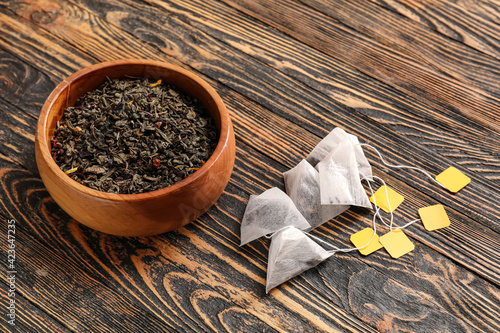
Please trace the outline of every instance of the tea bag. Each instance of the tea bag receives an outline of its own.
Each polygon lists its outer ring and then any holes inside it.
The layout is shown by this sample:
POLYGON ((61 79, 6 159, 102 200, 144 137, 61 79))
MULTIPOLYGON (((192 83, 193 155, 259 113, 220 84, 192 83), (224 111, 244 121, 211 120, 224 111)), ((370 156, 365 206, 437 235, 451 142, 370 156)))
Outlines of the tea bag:
POLYGON ((293 227, 282 229, 273 235, 269 251, 266 288, 266 294, 275 287, 300 274, 309 269, 314 267, 332 255, 332 253, 328 252, 298 229, 293 227))
POLYGON ((292 226, 304 230, 309 229, 310 225, 298 210, 293 202, 288 195, 278 188, 272 188, 259 195, 251 195, 244 214, 241 226, 241 246, 247 243, 263 236, 277 231, 287 226, 292 226))
POLYGON ((316 167, 319 172, 320 190, 321 204, 326 205, 351 205, 372 208, 367 195, 361 183, 353 145, 350 139, 345 139, 336 146, 322 161, 318 163, 316 167))
POLYGON ((317 227, 329 220, 337 216, 349 208, 349 205, 321 205, 319 175, 318 171, 306 160, 302 160, 298 165, 283 174, 284 178, 286 191, 300 212, 305 218, 311 226, 308 231, 317 227))
POLYGON ((306 158, 307 161, 313 166, 315 166, 322 160, 344 140, 349 139, 353 145, 358 168, 361 178, 365 177, 371 180, 372 172, 371 166, 367 160, 361 147, 358 138, 351 134, 346 133, 343 129, 336 127, 321 141, 316 146, 306 158))

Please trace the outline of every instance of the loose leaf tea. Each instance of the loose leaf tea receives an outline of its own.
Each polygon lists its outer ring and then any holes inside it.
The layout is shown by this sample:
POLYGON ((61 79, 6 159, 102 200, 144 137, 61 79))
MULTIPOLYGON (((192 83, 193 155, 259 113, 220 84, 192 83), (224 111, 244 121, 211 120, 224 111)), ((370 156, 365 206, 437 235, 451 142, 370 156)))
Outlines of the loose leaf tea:
POLYGON ((86 186, 103 192, 128 194, 154 191, 171 185, 187 177, 201 167, 212 154, 218 142, 218 132, 206 110, 192 97, 181 93, 172 86, 157 81, 133 77, 119 80, 109 80, 94 91, 89 92, 77 101, 75 106, 66 108, 51 140, 53 158, 60 168, 73 179, 86 186))

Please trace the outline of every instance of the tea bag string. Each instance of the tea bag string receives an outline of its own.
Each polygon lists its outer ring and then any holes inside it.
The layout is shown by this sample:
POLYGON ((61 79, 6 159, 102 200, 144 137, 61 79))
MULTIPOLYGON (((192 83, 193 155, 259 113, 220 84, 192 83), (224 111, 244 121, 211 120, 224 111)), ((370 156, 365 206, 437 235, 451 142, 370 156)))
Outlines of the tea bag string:
POLYGON ((337 252, 341 252, 345 253, 353 251, 362 249, 369 245, 371 241, 372 241, 376 234, 376 217, 377 215, 375 213, 373 220, 373 229, 374 231, 371 237, 367 243, 362 246, 353 248, 340 248, 326 241, 325 241, 318 237, 309 233, 305 232, 304 233, 311 238, 315 240, 332 248, 334 249, 332 250, 327 251, 328 253, 333 254, 337 252))
MULTIPOLYGON (((373 228, 373 234, 364 246, 349 248, 340 248, 308 232, 303 231, 303 233, 312 239, 313 239, 334 249, 327 251, 328 253, 333 254, 337 252, 341 252, 345 253, 353 251, 362 249, 369 245, 375 236, 377 231, 376 227, 377 223, 376 222, 377 216, 383 224, 390 228, 390 232, 396 229, 403 229, 407 227, 416 222, 420 221, 420 219, 413 220, 402 226, 393 227, 394 222, 393 213, 390 205, 389 196, 386 183, 383 179, 377 176, 373 175, 369 177, 360 172, 361 176, 362 176, 361 180, 366 180, 374 201, 375 211, 372 222, 373 228), (375 181, 373 180, 375 179, 379 180, 383 185, 385 189, 386 199, 390 213, 390 222, 388 225, 384 220, 380 213, 381 208, 377 206, 376 199, 374 195, 374 191, 370 183, 375 181)), ((295 226, 285 226, 272 233, 264 236, 268 239, 272 238, 276 234, 284 230, 289 228, 293 228, 295 226)))
POLYGON ((373 233, 369 240, 363 246, 351 248, 340 248, 331 244, 316 236, 309 233, 305 232, 306 235, 315 240, 334 249, 326 252, 333 254, 340 251, 345 253, 353 251, 362 249, 369 245, 375 236, 377 231, 376 227, 377 223, 376 222, 377 216, 383 224, 390 228, 391 232, 396 229, 403 229, 411 225, 416 222, 420 221, 420 219, 416 219, 407 223, 402 226, 398 226, 394 227, 394 216, 390 204, 388 192, 386 183, 383 179, 377 176, 371 175, 371 178, 360 173, 362 177, 361 180, 366 180, 374 201, 375 211, 373 218, 373 233), (377 206, 375 197, 371 182, 374 182, 375 179, 379 180, 383 185, 385 189, 386 198, 388 206, 390 213, 390 223, 388 224, 386 223, 380 213, 381 208, 377 206))
POLYGON ((374 179, 378 179, 383 185, 385 190, 386 198, 386 199, 390 213, 390 224, 387 224, 382 217, 380 213, 380 208, 378 207, 377 206, 376 201, 376 197, 372 194, 374 194, 373 187, 372 189, 370 182, 374 180, 371 180, 365 176, 361 173, 361 175, 364 177, 360 180, 366 179, 371 192, 375 207, 377 207, 375 214, 378 215, 378 216, 382 223, 390 228, 390 231, 393 231, 395 229, 403 229, 407 227, 416 222, 420 221, 420 219, 416 219, 409 222, 402 226, 399 226, 393 227, 394 222, 393 215, 388 195, 387 185, 383 179, 377 176, 372 175, 371 177, 374 179))
POLYGON ((373 198, 375 209, 375 216, 378 216, 381 222, 392 230, 393 220, 393 213, 390 204, 388 192, 387 187, 385 181, 381 178, 377 176, 371 175, 372 179, 378 179, 383 185, 385 189, 386 199, 390 213, 390 224, 387 224, 382 217, 380 213, 380 207, 377 206, 376 198, 374 195, 374 191, 371 185, 372 180, 371 179, 367 176, 360 172, 361 176, 362 176, 361 180, 366 180, 373 198))
POLYGON ((364 143, 359 143, 360 146, 364 146, 368 147, 372 149, 376 152, 383 164, 389 167, 399 169, 403 169, 403 168, 415 170, 419 171, 425 175, 431 180, 435 183, 442 187, 446 189, 446 187, 440 183, 426 171, 422 169, 413 166, 401 165, 394 165, 389 163, 385 161, 381 154, 374 146, 364 143))
MULTIPOLYGON (((348 252, 361 249, 367 246, 372 240, 376 234, 376 215, 374 215, 373 224, 374 233, 373 234, 369 241, 364 245, 360 247, 356 248, 345 248, 343 249, 336 246, 326 241, 325 241, 318 237, 307 232, 303 231, 302 232, 306 235, 312 239, 324 244, 335 249, 327 251, 328 253, 333 254, 337 252, 348 252)), ((284 230, 295 227, 290 225, 291 226, 285 226, 271 233, 264 236, 265 238, 270 239, 276 234, 280 233, 284 230)))
POLYGON ((420 220, 418 219, 410 222, 400 227, 393 227, 394 223, 394 217, 390 203, 387 186, 384 180, 378 176, 372 175, 371 176, 373 180, 366 176, 361 173, 362 177, 361 180, 366 180, 373 198, 374 204, 376 208, 375 215, 379 217, 380 221, 385 225, 390 228, 390 232, 394 229, 400 229, 405 228, 410 225, 420 220), (386 223, 380 213, 381 209, 377 206, 376 197, 374 196, 374 192, 371 183, 375 179, 379 180, 383 184, 385 191, 386 199, 390 213, 390 223, 388 224, 386 223))

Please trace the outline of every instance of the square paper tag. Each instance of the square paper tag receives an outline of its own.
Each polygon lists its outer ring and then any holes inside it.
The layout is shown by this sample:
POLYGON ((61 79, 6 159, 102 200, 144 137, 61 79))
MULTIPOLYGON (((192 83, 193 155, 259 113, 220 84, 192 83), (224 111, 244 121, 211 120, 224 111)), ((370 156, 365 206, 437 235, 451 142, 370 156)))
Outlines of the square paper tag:
POLYGON ((382 243, 381 245, 379 241, 379 237, 376 233, 374 236, 374 230, 368 227, 350 236, 350 240, 354 245, 357 248, 364 246, 361 250, 360 248, 359 251, 362 255, 368 255, 382 248, 382 243), (370 242, 367 246, 368 240, 370 242))
POLYGON ((406 254, 414 250, 414 245, 406 235, 401 229, 396 229, 380 237, 379 241, 393 258, 398 258, 405 254, 406 254))
POLYGON ((423 224, 426 230, 431 231, 442 228, 449 227, 450 223, 449 219, 443 206, 439 204, 431 206, 422 208, 421 207, 418 211, 423 224))
POLYGON ((445 170, 441 173, 437 175, 435 179, 452 193, 456 193, 459 191, 472 181, 471 179, 457 169, 453 167, 449 167, 449 168, 445 170))
POLYGON ((398 193, 387 186, 382 186, 370 197, 370 201, 375 204, 387 213, 391 213, 393 211, 404 201, 404 197, 398 193), (387 196, 388 196, 391 210, 389 209, 389 205, 387 200, 387 196), (387 193, 385 192, 387 187, 387 193))

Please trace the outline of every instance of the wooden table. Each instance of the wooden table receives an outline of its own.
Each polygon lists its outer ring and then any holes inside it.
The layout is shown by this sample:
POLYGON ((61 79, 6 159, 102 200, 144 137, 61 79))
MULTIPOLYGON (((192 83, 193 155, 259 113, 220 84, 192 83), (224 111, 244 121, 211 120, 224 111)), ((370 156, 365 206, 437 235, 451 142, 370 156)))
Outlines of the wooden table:
MULTIPOLYGON (((500 332, 500 224, 498 220, 500 209, 500 5, 499 1, 323 0, 171 0, 96 0, 27 0, 0 2, 0 213, 2 217, 2 331, 25 332, 298 332, 332 331, 500 332), (237 155, 232 178, 216 205, 189 226, 156 237, 124 238, 94 232, 71 219, 50 197, 38 175, 34 154, 34 131, 40 108, 54 87, 68 75, 92 63, 121 58, 147 58, 177 64, 202 76, 219 92, 231 114, 237 138, 237 155), (239 248, 240 223, 250 194, 259 194, 272 187, 284 188, 282 173, 296 165, 336 125, 379 149, 389 163, 414 165, 435 175, 452 165, 471 177, 472 183, 457 194, 450 194, 414 170, 386 169, 372 149, 364 150, 376 173, 406 199, 394 214, 398 224, 418 218, 418 208, 440 203, 444 205, 452 226, 428 233, 419 222, 405 229, 416 249, 396 260, 383 249, 365 257, 356 252, 334 255, 323 263, 265 294, 269 239, 261 239, 239 248), (15 262, 10 262, 17 273, 9 273, 7 221, 15 220, 15 262), (11 299, 15 300, 15 327, 7 322, 11 299), (9 297, 10 275, 15 275, 15 297, 9 297)), ((349 235, 371 225, 372 210, 352 208, 317 230, 316 234, 340 247, 350 247, 349 235)), ((388 231, 380 225, 380 235, 388 231)))

